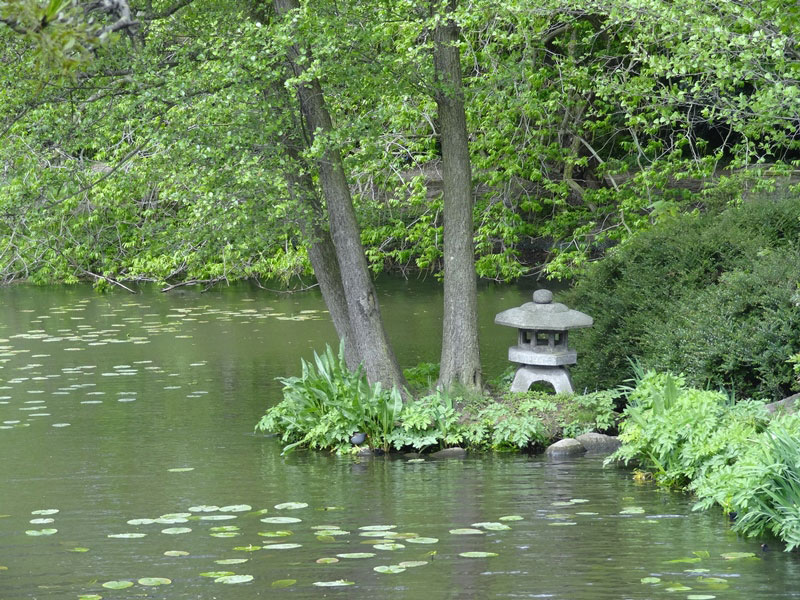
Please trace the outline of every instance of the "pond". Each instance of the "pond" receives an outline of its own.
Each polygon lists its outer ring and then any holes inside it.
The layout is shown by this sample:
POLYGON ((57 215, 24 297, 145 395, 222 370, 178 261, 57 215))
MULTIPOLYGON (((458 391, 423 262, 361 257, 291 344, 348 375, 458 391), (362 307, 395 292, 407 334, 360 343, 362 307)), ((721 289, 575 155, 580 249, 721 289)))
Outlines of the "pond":
MULTIPOLYGON (((281 457, 279 441, 252 431, 266 407, 281 399, 277 377, 298 373, 299 361, 335 339, 318 293, 282 295, 242 286, 199 292, 97 295, 88 287, 38 288, 19 286, 0 290, 0 597, 4 600, 83 598, 221 599, 282 598, 555 598, 577 600, 617 598, 795 598, 800 596, 800 561, 796 554, 759 550, 759 541, 736 538, 719 512, 692 513, 690 497, 634 483, 627 472, 602 466, 599 459, 552 462, 539 455, 479 455, 460 460, 412 461, 400 455, 367 460, 303 452, 281 457)), ((439 288, 429 282, 381 281, 380 294, 389 332, 404 366, 437 360, 442 301, 439 288)), ((500 373, 516 332, 491 324, 495 313, 528 300, 530 289, 484 286, 480 296, 483 362, 489 375, 500 373)))

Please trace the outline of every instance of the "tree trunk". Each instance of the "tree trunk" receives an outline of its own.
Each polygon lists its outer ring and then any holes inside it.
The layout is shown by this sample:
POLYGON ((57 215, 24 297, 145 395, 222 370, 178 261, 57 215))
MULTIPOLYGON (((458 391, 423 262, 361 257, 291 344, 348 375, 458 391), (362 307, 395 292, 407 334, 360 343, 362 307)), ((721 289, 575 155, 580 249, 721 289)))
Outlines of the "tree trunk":
MULTIPOLYGON (((345 358, 348 368, 355 370, 361 362, 355 343, 355 336, 350 322, 340 268, 333 243, 326 225, 324 210, 317 195, 317 191, 310 175, 292 170, 286 173, 289 194, 304 213, 299 220, 301 231, 308 241, 308 255, 324 300, 329 312, 338 336, 344 342, 345 358)), ((302 164, 297 148, 288 136, 283 136, 283 148, 296 166, 302 164)))
MULTIPOLYGON (((406 383, 385 333, 375 290, 369 273, 350 192, 346 178, 340 152, 337 148, 328 147, 317 160, 319 180, 326 201, 332 239, 341 273, 341 282, 343 287, 355 345, 370 383, 381 382, 386 389, 395 386, 404 391, 406 383)), ((324 101, 323 93, 318 79, 296 85, 303 116, 312 136, 328 134, 333 130, 331 119, 324 101)), ((299 59, 302 55, 297 45, 289 47, 287 59, 295 76, 301 75, 304 70, 299 59)), ((274 7, 279 18, 300 6, 296 0, 274 0, 274 7)))
MULTIPOLYGON (((452 20, 442 20, 435 30, 433 55, 436 83, 435 99, 437 104, 443 167, 444 228, 443 241, 444 265, 444 316, 440 377, 439 384, 446 388, 455 383, 479 389, 482 385, 478 339, 477 302, 477 281, 474 263, 472 182, 462 84, 459 50, 456 44, 459 36, 458 28, 452 20)), ((456 1, 450 0, 448 12, 454 10, 456 1)))

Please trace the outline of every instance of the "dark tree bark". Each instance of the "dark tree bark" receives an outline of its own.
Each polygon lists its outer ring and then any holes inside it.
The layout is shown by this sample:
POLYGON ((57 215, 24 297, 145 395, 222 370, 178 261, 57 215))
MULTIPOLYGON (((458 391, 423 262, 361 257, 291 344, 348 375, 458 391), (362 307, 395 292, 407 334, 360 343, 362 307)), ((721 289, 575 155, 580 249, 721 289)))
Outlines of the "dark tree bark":
MULTIPOLYGON (((387 388, 395 386, 404 391, 406 383, 385 332, 375 290, 369 273, 350 192, 345 175, 341 155, 337 148, 328 147, 317 161, 319 180, 326 203, 332 240, 339 266, 354 343, 370 383, 380 382, 387 388)), ((325 104, 322 89, 317 79, 296 85, 303 117, 312 136, 324 135, 333 131, 330 115, 325 104)), ((289 48, 287 60, 296 77, 305 71, 301 65, 301 49, 296 45, 289 48)), ((274 7, 279 18, 300 6, 296 0, 274 0, 274 7)))
MULTIPOLYGON (((471 388, 480 388, 482 383, 478 339, 477 300, 477 280, 474 263, 473 222, 473 202, 470 159, 468 144, 459 50, 456 44, 459 36, 459 29, 452 20, 443 19, 434 31, 434 44, 433 57, 436 81, 435 98, 437 105, 443 167, 444 226, 443 243, 444 265, 444 316, 440 377, 439 384, 446 388, 457 382, 471 388)), ((455 9, 456 0, 449 0, 448 12, 455 9)))

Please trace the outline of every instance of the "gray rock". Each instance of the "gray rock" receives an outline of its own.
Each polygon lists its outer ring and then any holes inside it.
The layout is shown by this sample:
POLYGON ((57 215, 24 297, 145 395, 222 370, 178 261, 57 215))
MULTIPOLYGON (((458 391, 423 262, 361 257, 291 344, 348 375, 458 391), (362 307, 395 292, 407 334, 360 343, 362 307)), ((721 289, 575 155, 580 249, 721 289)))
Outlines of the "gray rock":
POLYGON ((588 453, 593 454, 611 454, 621 446, 620 440, 615 436, 591 432, 576 437, 575 439, 582 444, 588 453))
POLYGON ((463 448, 459 447, 451 447, 453 448, 448 448, 432 453, 430 457, 437 458, 462 458, 466 456, 466 452, 463 448))
POLYGON ((546 449, 545 453, 548 457, 555 458, 562 458, 579 456, 585 453, 587 451, 580 442, 573 438, 565 438, 551 445, 546 449))
POLYGON ((789 414, 796 412, 799 407, 800 409, 800 393, 788 397, 782 400, 765 405, 766 409, 772 414, 778 413, 789 414))

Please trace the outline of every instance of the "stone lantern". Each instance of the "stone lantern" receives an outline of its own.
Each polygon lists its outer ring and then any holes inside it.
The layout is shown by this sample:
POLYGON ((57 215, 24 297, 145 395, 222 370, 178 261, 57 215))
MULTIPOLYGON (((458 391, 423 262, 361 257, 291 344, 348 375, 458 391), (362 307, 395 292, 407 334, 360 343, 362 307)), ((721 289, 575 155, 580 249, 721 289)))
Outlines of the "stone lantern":
POLYGON ((568 330, 577 328, 590 327, 593 323, 593 318, 583 313, 570 309, 562 303, 552 303, 553 295, 550 290, 540 289, 533 292, 533 301, 518 307, 506 310, 496 315, 495 320, 496 324, 518 328, 518 344, 509 348, 508 356, 510 361, 520 364, 511 386, 511 392, 526 392, 532 384, 540 381, 550 383, 556 392, 574 392, 567 365, 577 363, 577 352, 568 347, 568 330))

